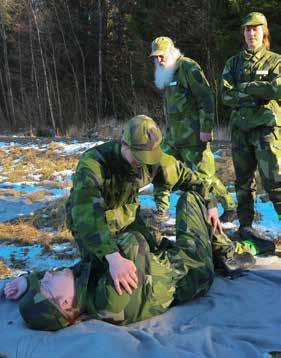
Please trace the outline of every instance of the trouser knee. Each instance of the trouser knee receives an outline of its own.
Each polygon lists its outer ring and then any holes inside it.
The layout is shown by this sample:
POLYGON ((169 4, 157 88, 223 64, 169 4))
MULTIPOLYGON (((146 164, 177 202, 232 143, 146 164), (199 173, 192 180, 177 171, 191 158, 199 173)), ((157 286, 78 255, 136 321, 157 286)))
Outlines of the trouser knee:
POLYGON ((204 295, 207 293, 213 282, 215 274, 214 271, 214 267, 212 261, 206 263, 202 267, 193 269, 190 270, 187 275, 178 282, 176 290, 175 299, 175 303, 182 303, 190 300, 196 297, 204 295))
POLYGON ((145 238, 141 233, 137 232, 125 232, 123 233, 118 235, 117 241, 117 245, 120 250, 121 255, 135 262, 138 257, 139 256, 143 256, 147 253, 150 252, 149 246, 145 238))

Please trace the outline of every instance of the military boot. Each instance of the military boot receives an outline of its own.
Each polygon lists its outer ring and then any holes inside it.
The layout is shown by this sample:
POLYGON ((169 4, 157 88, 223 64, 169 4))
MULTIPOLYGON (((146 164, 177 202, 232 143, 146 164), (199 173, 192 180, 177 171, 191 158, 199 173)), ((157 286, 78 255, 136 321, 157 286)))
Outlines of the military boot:
POLYGON ((235 209, 233 210, 225 210, 224 212, 219 218, 222 223, 232 222, 238 218, 237 215, 237 213, 235 209))
POLYGON ((223 274, 230 277, 234 278, 241 275, 243 271, 247 270, 251 268, 255 265, 256 261, 254 257, 249 253, 245 252, 240 254, 236 253, 228 257, 222 257, 220 261, 220 266, 223 270, 223 274))
POLYGON ((262 234, 250 226, 245 226, 247 227, 240 227, 238 231, 240 237, 244 243, 250 246, 251 246, 253 254, 258 255, 268 254, 269 255, 274 253, 275 251, 275 246, 274 242, 270 240, 265 238, 262 234))

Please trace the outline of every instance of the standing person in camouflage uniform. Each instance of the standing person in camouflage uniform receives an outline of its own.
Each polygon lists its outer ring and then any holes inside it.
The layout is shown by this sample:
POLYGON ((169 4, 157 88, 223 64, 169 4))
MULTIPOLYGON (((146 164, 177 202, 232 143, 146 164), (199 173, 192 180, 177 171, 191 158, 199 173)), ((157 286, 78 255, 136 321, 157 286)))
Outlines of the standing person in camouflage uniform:
POLYGON ((232 152, 236 178, 236 190, 238 202, 238 215, 240 223, 239 231, 242 238, 261 238, 260 234, 251 227, 254 219, 254 203, 256 192, 255 172, 258 167, 264 188, 268 193, 280 220, 281 216, 281 56, 270 51, 269 32, 265 16, 257 12, 252 12, 242 19, 242 29, 246 45, 242 51, 227 61, 222 75, 222 97, 224 104, 230 106, 233 110, 231 115, 232 137, 232 152))
MULTIPOLYGON (((135 264, 138 286, 130 294, 124 290, 120 296, 116 291, 108 267, 105 262, 96 266, 95 262, 82 261, 71 269, 66 269, 56 272, 34 273, 26 277, 20 277, 10 283, 6 284, 4 291, 7 299, 16 299, 20 298, 19 307, 21 315, 30 328, 54 331, 74 323, 77 318, 84 314, 84 318, 93 318, 120 325, 130 324, 166 312, 171 305, 184 303, 207 293, 213 281, 214 275, 214 268, 212 251, 217 249, 211 239, 210 226, 207 221, 207 214, 204 201, 198 193, 194 192, 183 193, 177 204, 176 229, 176 244, 164 239, 159 248, 153 254, 150 250, 146 240, 140 232, 125 232, 119 235, 115 243, 123 257, 135 264)), ((244 263, 243 269, 248 268, 254 264, 255 260, 250 254, 244 253, 248 259, 244 263)), ((229 249, 233 249, 234 244, 226 239, 229 249)))
MULTIPOLYGON (((208 182, 212 182, 214 193, 223 206, 225 211, 220 219, 224 222, 233 220, 236 216, 236 205, 233 199, 226 189, 223 184, 215 175, 215 160, 210 145, 214 123, 214 105, 212 92, 201 68, 194 60, 183 56, 179 50, 175 47, 171 39, 167 37, 158 37, 152 43, 152 50, 150 56, 154 58, 155 66, 155 83, 157 88, 163 91, 167 127, 162 147, 165 152, 180 160, 193 170, 195 170, 200 174, 201 178, 208 182)), ((167 219, 167 209, 169 205, 169 192, 162 190, 158 195, 158 199, 161 203, 160 210, 156 213, 159 218, 167 219)))
MULTIPOLYGON (((213 227, 214 232, 221 233, 221 225, 218 219, 217 210, 209 196, 208 183, 202 181, 189 169, 184 164, 173 157, 162 152, 160 147, 162 136, 160 129, 152 119, 143 115, 138 115, 127 122, 120 140, 113 140, 90 149, 82 155, 73 178, 73 187, 67 205, 67 212, 68 224, 78 244, 82 258, 89 261, 97 261, 102 265, 105 260, 109 263, 109 271, 113 279, 117 291, 120 295, 123 287, 130 294, 137 286, 136 268, 133 262, 121 256, 116 241, 121 232, 134 230, 143 234, 149 244, 151 251, 157 249, 156 240, 140 217, 139 212, 140 205, 138 199, 139 189, 150 183, 165 188, 170 191, 180 189, 184 191, 197 191, 202 197, 208 208, 208 221, 213 227)), ((223 261, 229 244, 225 245, 223 234, 217 241, 221 243, 222 250, 220 252, 223 261)), ((236 258, 238 264, 240 258, 236 258)))

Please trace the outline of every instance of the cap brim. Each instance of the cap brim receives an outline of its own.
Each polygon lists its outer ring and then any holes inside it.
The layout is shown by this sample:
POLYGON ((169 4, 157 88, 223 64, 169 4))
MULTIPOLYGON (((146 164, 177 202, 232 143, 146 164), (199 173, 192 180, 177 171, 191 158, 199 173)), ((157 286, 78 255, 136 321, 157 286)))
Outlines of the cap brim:
POLYGON ((259 21, 253 21, 255 20, 247 22, 244 24, 242 24, 242 27, 251 26, 265 25, 264 23, 259 21))
POLYGON ((132 152, 137 159, 138 160, 144 164, 151 164, 149 165, 157 164, 160 162, 162 154, 162 151, 160 147, 156 148, 156 149, 148 151, 143 151, 135 150, 131 149, 132 152))
POLYGON ((163 57, 164 53, 162 50, 156 50, 158 51, 154 51, 150 53, 149 57, 157 56, 161 56, 162 55, 163 57))

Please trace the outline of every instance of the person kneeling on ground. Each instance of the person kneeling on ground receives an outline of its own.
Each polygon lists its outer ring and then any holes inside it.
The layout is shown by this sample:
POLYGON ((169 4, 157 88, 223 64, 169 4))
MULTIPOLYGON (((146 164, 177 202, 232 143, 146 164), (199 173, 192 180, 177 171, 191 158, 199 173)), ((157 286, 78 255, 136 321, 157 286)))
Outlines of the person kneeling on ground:
MULTIPOLYGON (((157 251, 158 245, 140 214, 139 190, 149 184, 153 184, 155 189, 155 202, 158 210, 161 206, 161 201, 157 195, 157 188, 163 188, 170 191, 197 192, 206 207, 208 220, 212 227, 212 231, 222 233, 217 237, 216 254, 216 260, 220 260, 222 264, 231 259, 225 255, 224 247, 228 248, 228 240, 225 241, 214 198, 212 184, 201 180, 197 173, 193 173, 183 162, 177 160, 172 156, 162 152, 161 148, 162 134, 160 129, 152 118, 145 115, 137 115, 126 122, 121 137, 91 148, 82 154, 72 179, 73 185, 66 207, 67 220, 68 226, 77 242, 82 260, 94 262, 96 266, 100 267, 106 262, 109 267, 109 272, 113 280, 115 289, 120 294, 123 288, 128 292, 136 287, 136 268, 134 263, 129 259, 122 256, 116 241, 120 235, 125 232, 132 231, 141 233, 147 241, 151 252, 157 251)), ((232 259, 232 267, 240 265, 240 256, 234 255, 232 259)))
POLYGON ((256 261, 251 254, 246 252, 238 254, 240 244, 230 241, 227 237, 223 237, 223 245, 220 244, 220 234, 212 235, 212 230, 207 220, 207 212, 204 201, 198 193, 191 191, 182 194, 177 204, 176 219, 176 243, 163 238, 158 249, 152 253, 146 240, 142 234, 136 231, 122 233, 116 239, 116 243, 123 257, 133 262, 136 268, 136 280, 130 284, 125 283, 121 295, 116 291, 106 260, 103 267, 93 261, 82 261, 73 267, 54 272, 36 273, 19 277, 5 285, 4 292, 7 299, 19 299, 19 309, 22 317, 29 327, 33 329, 54 331, 68 326, 77 321, 91 318, 105 321, 119 325, 124 325, 147 319, 151 317, 166 312, 170 306, 183 303, 206 294, 214 280, 214 265, 218 251, 224 251, 226 269, 231 268, 231 262, 234 262, 233 271, 238 260, 230 261, 235 255, 239 257, 238 270, 251 268, 256 261))

